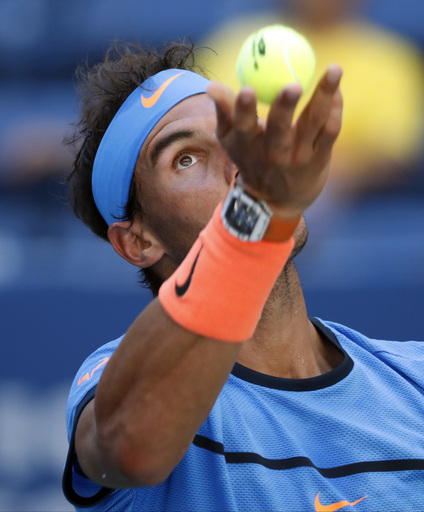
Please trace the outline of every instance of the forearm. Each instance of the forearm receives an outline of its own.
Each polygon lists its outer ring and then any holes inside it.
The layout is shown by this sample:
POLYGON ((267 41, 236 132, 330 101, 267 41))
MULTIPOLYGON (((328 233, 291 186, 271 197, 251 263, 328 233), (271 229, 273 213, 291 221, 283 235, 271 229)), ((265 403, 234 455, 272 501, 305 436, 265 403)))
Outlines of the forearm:
POLYGON ((89 476, 97 481, 105 474, 115 485, 154 485, 164 480, 183 457, 200 425, 205 421, 230 373, 242 343, 253 335, 266 300, 279 274, 290 256, 294 243, 292 238, 287 239, 295 225, 290 222, 290 230, 284 233, 284 240, 277 242, 262 241, 250 242, 242 241, 228 232, 222 224, 220 204, 210 221, 180 266, 162 285, 158 298, 143 311, 130 328, 105 369, 98 386, 91 427, 89 422, 81 437, 88 444, 79 451, 87 457, 79 460, 89 476), (187 282, 187 287, 180 285, 187 282))
MULTIPOLYGON (((109 486, 157 485, 166 478, 183 457, 199 427, 205 421, 229 375, 242 343, 253 335, 265 302, 293 247, 293 238, 278 242, 261 241, 247 242, 236 238, 223 227, 220 204, 212 218, 180 266, 162 286, 158 297, 143 311, 130 328, 106 367, 98 385, 94 408, 80 419, 77 435, 77 451, 81 466, 91 478, 109 486)), ((291 234, 284 232, 284 239, 291 234)))
POLYGON ((196 432, 209 413, 231 370, 240 348, 241 343, 225 343, 205 338, 184 329, 172 321, 156 299, 137 318, 106 367, 98 386, 95 401, 93 424, 88 421, 86 427, 82 416, 78 428, 77 449, 82 467, 89 477, 106 486, 121 487, 156 484, 165 479, 186 452, 196 432))

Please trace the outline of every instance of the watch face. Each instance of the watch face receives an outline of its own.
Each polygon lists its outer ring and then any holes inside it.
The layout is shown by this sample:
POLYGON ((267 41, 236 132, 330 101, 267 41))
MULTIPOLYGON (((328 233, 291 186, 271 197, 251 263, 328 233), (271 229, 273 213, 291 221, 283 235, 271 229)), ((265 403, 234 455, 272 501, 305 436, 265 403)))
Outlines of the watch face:
POLYGON ((239 234, 248 236, 252 234, 257 223, 260 213, 260 209, 252 207, 252 205, 249 205, 237 198, 233 197, 231 200, 225 213, 225 217, 228 223, 231 227, 236 229, 239 234))
POLYGON ((231 191, 226 200, 222 212, 222 217, 224 225, 229 232, 240 239, 247 241, 258 241, 262 239, 269 223, 270 216, 263 205, 258 201, 244 192, 239 186, 231 191))

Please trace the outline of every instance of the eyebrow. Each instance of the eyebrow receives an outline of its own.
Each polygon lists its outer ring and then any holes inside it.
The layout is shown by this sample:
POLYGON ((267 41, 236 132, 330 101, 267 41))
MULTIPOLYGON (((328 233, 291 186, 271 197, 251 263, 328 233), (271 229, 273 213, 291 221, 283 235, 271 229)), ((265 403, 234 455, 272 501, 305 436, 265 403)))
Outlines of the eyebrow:
POLYGON ((183 130, 181 131, 175 132, 166 137, 162 139, 156 144, 151 153, 151 160, 154 167, 161 153, 169 146, 175 142, 187 138, 192 138, 196 133, 192 130, 183 130))

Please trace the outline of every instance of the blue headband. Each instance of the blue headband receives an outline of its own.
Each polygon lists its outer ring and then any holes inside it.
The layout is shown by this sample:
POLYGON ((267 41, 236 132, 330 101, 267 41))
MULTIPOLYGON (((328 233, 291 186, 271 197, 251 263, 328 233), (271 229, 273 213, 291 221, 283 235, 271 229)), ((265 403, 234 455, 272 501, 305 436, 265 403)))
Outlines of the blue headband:
POLYGON ((108 225, 125 217, 125 207, 128 201, 130 186, 135 166, 142 146, 151 131, 158 121, 174 106, 183 100, 196 94, 205 93, 209 80, 193 72, 177 69, 168 69, 150 77, 128 97, 112 120, 101 141, 95 157, 92 175, 92 189, 95 202, 98 209, 108 225))

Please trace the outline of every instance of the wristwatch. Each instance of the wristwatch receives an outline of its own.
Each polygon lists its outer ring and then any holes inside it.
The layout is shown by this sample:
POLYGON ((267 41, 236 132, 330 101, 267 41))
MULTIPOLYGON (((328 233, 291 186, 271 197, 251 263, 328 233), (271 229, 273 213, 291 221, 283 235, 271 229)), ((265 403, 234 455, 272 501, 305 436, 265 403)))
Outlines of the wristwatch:
POLYGON ((221 212, 221 216, 224 227, 234 236, 244 241, 256 242, 261 240, 276 241, 284 241, 289 239, 293 234, 300 220, 300 216, 295 219, 284 219, 273 216, 273 213, 265 201, 254 198, 245 191, 238 184, 231 189, 224 202, 221 212))
POLYGON ((239 186, 235 186, 229 193, 225 201, 221 212, 221 216, 224 226, 232 235, 245 241, 258 241, 262 240, 272 216, 272 212, 264 201, 257 200, 248 194, 239 186))

